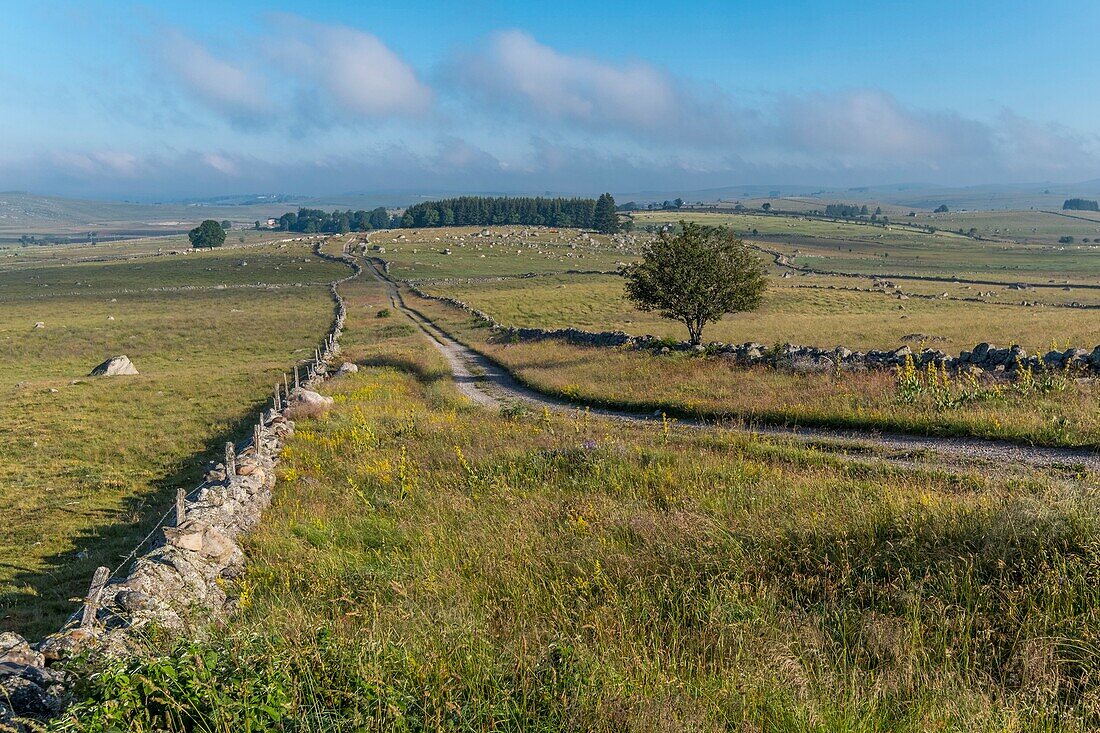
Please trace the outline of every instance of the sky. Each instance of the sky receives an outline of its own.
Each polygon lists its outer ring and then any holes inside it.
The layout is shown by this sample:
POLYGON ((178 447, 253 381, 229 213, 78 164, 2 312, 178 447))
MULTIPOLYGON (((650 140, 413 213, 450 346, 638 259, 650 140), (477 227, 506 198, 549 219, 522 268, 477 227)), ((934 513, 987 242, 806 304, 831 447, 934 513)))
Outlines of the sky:
POLYGON ((382 2, 203 0, 186 2, 0 1, 0 189, 72 196, 153 200, 251 193, 318 195, 388 191, 544 192, 575 193, 695 190, 740 185, 851 186, 922 183, 956 186, 991 183, 1074 182, 1100 178, 1100 100, 1091 83, 1100 58, 1100 4, 1093 0, 812 2, 495 2, 382 2))

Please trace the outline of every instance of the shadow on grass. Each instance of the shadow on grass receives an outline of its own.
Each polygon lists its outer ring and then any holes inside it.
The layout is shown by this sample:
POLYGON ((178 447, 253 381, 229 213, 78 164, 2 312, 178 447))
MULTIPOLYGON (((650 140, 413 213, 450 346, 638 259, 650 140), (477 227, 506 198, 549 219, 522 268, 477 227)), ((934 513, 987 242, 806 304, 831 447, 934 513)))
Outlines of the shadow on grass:
POLYGON ((357 362, 360 367, 389 368, 412 375, 420 383, 426 385, 434 384, 451 377, 450 372, 429 365, 412 357, 399 354, 384 354, 364 359, 357 362))
POLYGON ((88 513, 92 523, 73 537, 71 549, 43 558, 44 567, 37 569, 21 569, 7 583, 14 589, 0 594, 0 630, 18 632, 33 641, 55 631, 77 609, 96 567, 107 566, 124 576, 132 560, 118 566, 151 531, 155 533, 138 552, 145 552, 163 539, 159 532, 154 532, 173 505, 177 487, 189 491, 199 485, 211 462, 223 457, 225 443, 249 438, 256 415, 267 405, 258 401, 231 428, 209 438, 202 452, 178 463, 167 475, 154 483, 151 490, 125 498, 118 510, 100 510, 88 513))

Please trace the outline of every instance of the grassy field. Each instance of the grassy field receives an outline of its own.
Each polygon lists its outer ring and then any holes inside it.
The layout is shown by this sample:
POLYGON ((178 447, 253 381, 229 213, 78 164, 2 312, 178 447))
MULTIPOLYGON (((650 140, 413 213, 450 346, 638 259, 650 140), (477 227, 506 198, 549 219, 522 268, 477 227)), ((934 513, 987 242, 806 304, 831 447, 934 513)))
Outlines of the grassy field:
MULTIPOLYGON (((1065 227, 1092 224, 1050 214, 1043 214, 1044 236, 1021 243, 1010 241, 981 241, 947 231, 925 234, 904 226, 886 228, 864 224, 822 221, 808 218, 745 214, 716 214, 692 212, 639 212, 635 217, 637 225, 663 225, 683 218, 708 224, 729 226, 748 241, 760 242, 794 257, 795 264, 815 269, 864 274, 897 274, 954 278, 986 279, 1003 283, 1026 282, 1055 282, 1100 283, 1100 243, 1056 244, 1057 238, 1065 227)), ((1004 212, 995 212, 996 221, 1011 221, 1004 212)))
POLYGON ((375 317, 386 301, 377 284, 352 284, 344 353, 362 366, 359 373, 327 384, 337 407, 321 420, 301 423, 286 450, 275 502, 249 543, 250 571, 238 587, 243 612, 203 641, 161 642, 154 658, 113 663, 81 685, 66 730, 520 731, 1085 731, 1100 725, 1096 640, 1100 629, 1100 527, 1095 478, 1063 480, 946 475, 843 462, 814 451, 718 431, 702 432, 667 425, 630 426, 577 415, 502 413, 476 409, 457 396, 440 358, 406 321, 375 317))
MULTIPOLYGON (((434 303, 417 301, 419 307, 467 343, 488 354, 536 388, 596 403, 689 416, 716 416, 790 424, 859 427, 938 434, 975 435, 1062 445, 1100 445, 1100 392, 1095 385, 1066 383, 1064 391, 978 400, 947 410, 935 402, 900 403, 893 374, 793 374, 764 370, 746 371, 722 360, 575 347, 560 343, 497 344, 462 312, 434 303)), ((703 332, 706 340, 878 349, 933 347, 955 354, 984 341, 1000 345, 1020 344, 1033 353, 1078 346, 1090 349, 1100 342, 1100 290, 1069 286, 1019 290, 998 286, 900 279, 885 287, 872 276, 846 277, 798 273, 771 265, 770 289, 760 310, 726 317, 703 332), (1093 308, 1062 307, 1073 303, 1093 308)), ((429 293, 457 298, 511 326, 613 330, 684 339, 683 326, 635 309, 625 298, 622 279, 613 275, 569 273, 560 259, 565 253, 584 254, 602 270, 635 256, 646 234, 609 241, 578 241, 576 233, 540 234, 547 241, 527 246, 509 230, 493 230, 494 238, 470 240, 470 232, 426 230, 405 233, 393 252, 395 233, 372 239, 384 250, 369 253, 390 263, 392 277, 415 279, 429 293), (440 243, 465 240, 465 248, 440 243)), ((991 265, 982 252, 991 247, 1027 263, 1029 277, 1040 278, 1047 246, 982 243, 962 237, 919 236, 923 244, 910 244, 913 262, 931 264, 919 274, 942 272, 954 261, 973 271, 991 265)), ((1091 283, 1092 260, 1075 259, 1062 276, 1091 283)), ((864 250, 850 254, 853 271, 875 272, 873 257, 864 250)), ((797 263, 819 264, 801 247, 787 247, 797 263)), ((758 220, 783 223, 784 218, 757 216, 758 220)), ((864 232, 872 227, 848 225, 864 232)))
MULTIPOLYGON (((855 283, 823 278, 818 287, 805 287, 817 278, 774 279, 762 307, 754 312, 727 316, 704 331, 706 339, 731 343, 755 341, 769 345, 784 342, 830 347, 841 345, 854 349, 889 348, 926 341, 929 346, 957 352, 984 340, 999 344, 1020 343, 1033 351, 1049 349, 1053 338, 1062 349, 1070 345, 1100 343, 1100 311, 1060 308, 1024 307, 1002 303, 977 303, 955 300, 910 298, 902 302, 888 294, 827 289, 833 287, 871 286, 869 282, 855 283)), ((554 328, 571 326, 591 330, 614 330, 684 339, 684 326, 636 309, 625 298, 622 278, 615 276, 570 276, 560 275, 493 282, 457 283, 432 283, 424 286, 429 293, 457 298, 489 313, 503 323, 516 326, 554 328)), ((911 288, 906 282, 905 289, 936 291, 931 285, 911 288)), ((958 286, 953 287, 958 297, 968 297, 958 286)), ((1100 302, 1100 290, 1091 296, 1100 302)))
POLYGON ((0 426, 0 582, 0 627, 36 636, 54 629, 75 606, 69 599, 82 594, 96 565, 116 566, 170 504, 177 486, 192 487, 201 475, 204 460, 254 416, 281 372, 307 353, 325 331, 333 314, 326 283, 346 273, 344 268, 312 258, 307 244, 235 246, 197 254, 132 257, 146 250, 146 242, 97 248, 60 248, 30 264, 21 257, 0 260, 0 380, 5 416, 0 426), (105 358, 126 353, 141 372, 137 377, 89 378, 87 373, 105 358))

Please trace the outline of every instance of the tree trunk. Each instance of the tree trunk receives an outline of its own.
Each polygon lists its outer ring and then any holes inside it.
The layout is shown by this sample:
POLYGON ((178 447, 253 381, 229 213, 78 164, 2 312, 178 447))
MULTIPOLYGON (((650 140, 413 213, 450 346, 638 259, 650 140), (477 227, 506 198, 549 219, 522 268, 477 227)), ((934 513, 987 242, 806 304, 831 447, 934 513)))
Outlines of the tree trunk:
POLYGON ((689 332, 689 342, 691 346, 698 346, 701 342, 701 336, 702 326, 695 322, 689 320, 685 322, 689 332))

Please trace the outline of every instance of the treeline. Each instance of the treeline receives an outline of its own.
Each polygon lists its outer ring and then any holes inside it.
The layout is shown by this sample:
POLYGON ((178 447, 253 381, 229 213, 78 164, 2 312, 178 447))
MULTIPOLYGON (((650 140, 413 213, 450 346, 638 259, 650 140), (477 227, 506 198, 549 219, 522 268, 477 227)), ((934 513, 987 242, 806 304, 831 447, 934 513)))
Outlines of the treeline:
POLYGON ((355 211, 334 211, 330 213, 319 209, 300 208, 297 212, 289 212, 278 218, 278 230, 305 233, 344 233, 387 228, 395 224, 383 206, 370 211, 359 210, 355 211))
POLYGON ((400 220, 401 227, 521 225, 586 228, 608 233, 619 231, 620 228, 614 200, 609 193, 596 199, 574 198, 513 197, 484 197, 468 196, 418 203, 408 208, 400 220))
POLYGON ((1063 210, 1098 211, 1100 211, 1100 203, 1095 200, 1089 200, 1081 198, 1072 198, 1066 200, 1063 205, 1063 210))
POLYGON ((825 216, 841 218, 854 218, 862 216, 866 216, 870 213, 867 205, 841 204, 828 204, 825 209, 825 216))

